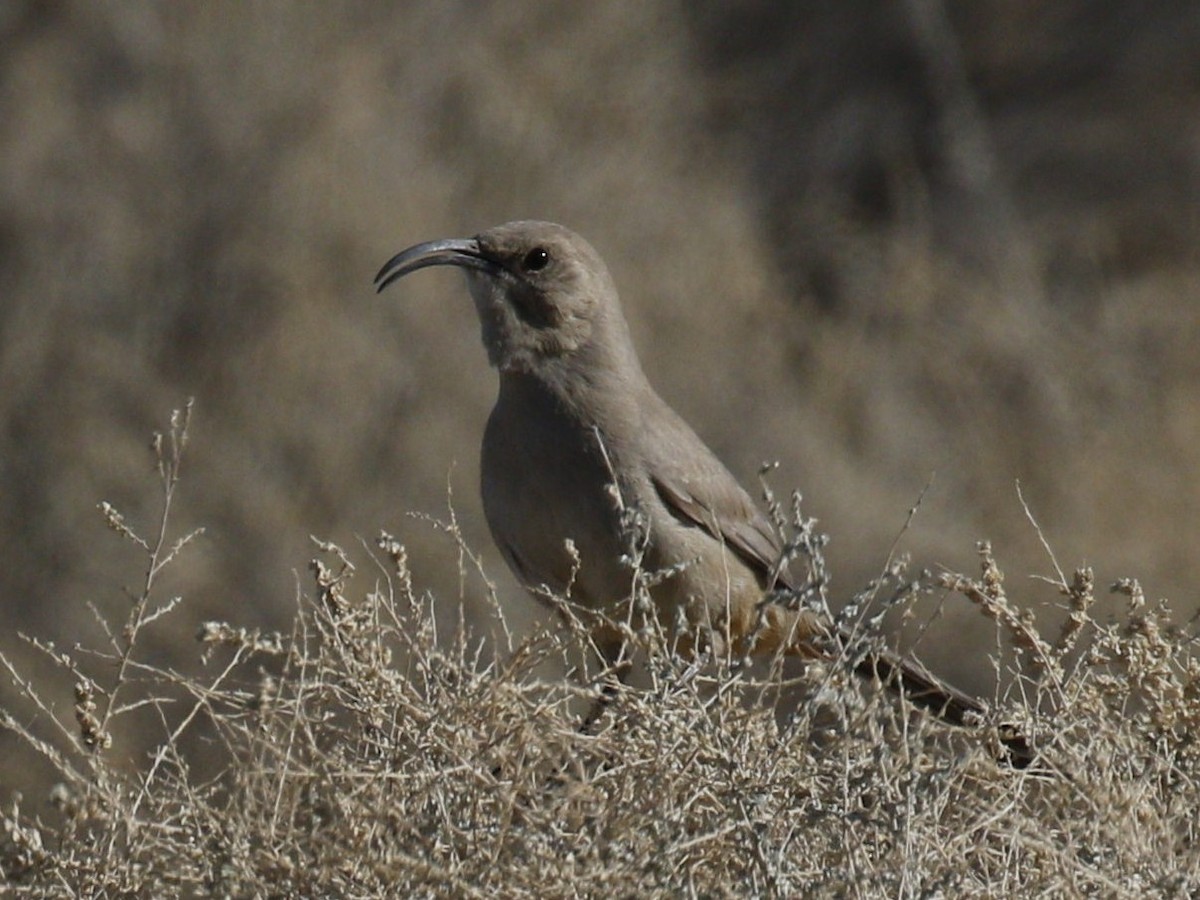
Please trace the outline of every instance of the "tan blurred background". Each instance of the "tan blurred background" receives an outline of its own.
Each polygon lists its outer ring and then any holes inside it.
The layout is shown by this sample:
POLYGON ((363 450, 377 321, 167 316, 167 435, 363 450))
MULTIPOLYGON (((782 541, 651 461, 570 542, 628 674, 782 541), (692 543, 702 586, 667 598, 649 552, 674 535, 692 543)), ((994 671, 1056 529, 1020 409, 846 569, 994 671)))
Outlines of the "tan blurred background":
MULTIPOLYGON (((937 474, 902 548, 921 566, 975 569, 974 541, 992 538, 1013 589, 1052 624, 1054 593, 1026 576, 1053 572, 1015 495, 1017 479, 1064 567, 1094 564, 1100 585, 1130 575, 1186 613, 1195 608, 1192 565, 1200 471, 1200 257, 1200 5, 1184 0, 1131 4, 858 0, 814 5, 763 2, 287 3, 8 2, 0 7, 0 571, 8 654, 22 656, 17 629, 69 642, 97 635, 86 601, 119 620, 144 562, 104 527, 94 505, 107 499, 148 532, 159 503, 146 443, 190 395, 198 406, 175 523, 208 528, 199 545, 170 569, 161 596, 183 594, 188 604, 154 634, 161 659, 195 660, 197 623, 217 615, 265 629, 286 625, 316 534, 353 549, 385 527, 408 542, 420 584, 452 600, 460 591, 453 546, 406 512, 444 513, 449 479, 461 523, 520 622, 530 612, 486 536, 476 489, 478 442, 495 387, 459 277, 423 272, 377 298, 370 278, 389 255, 417 240, 466 235, 513 217, 555 219, 586 235, 611 264, 649 377, 750 487, 761 461, 779 460, 776 490, 803 489, 806 510, 830 533, 835 598, 844 599, 877 571, 924 485, 937 474)), ((936 667, 986 691, 988 624, 954 600, 923 649, 936 667)), ((469 579, 462 589, 473 609, 481 588, 469 579)))

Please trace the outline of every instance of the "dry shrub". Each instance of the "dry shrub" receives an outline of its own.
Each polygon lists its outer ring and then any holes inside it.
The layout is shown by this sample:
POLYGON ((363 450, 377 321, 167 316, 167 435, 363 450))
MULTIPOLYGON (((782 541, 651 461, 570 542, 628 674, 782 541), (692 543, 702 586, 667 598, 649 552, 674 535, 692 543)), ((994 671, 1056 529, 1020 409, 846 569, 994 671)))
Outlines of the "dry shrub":
MULTIPOLYGON (((171 539, 168 524, 189 422, 185 411, 154 444, 165 500, 156 535, 148 540, 106 504, 105 520, 147 555, 146 578, 119 628, 106 623, 107 647, 64 652, 28 639, 55 660, 64 683, 34 685, 3 657, 25 706, 0 720, 55 767, 57 821, 38 821, 15 799, 3 815, 0 856, 6 887, 28 896, 1030 896, 1184 896, 1200 887, 1195 845, 1197 678, 1190 638, 1171 625, 1165 603, 1147 604, 1136 581, 1115 586, 1130 599, 1124 622, 1103 624, 1090 618, 1095 586, 1090 569, 1056 582, 1069 612, 1055 642, 1041 637, 1030 615, 1008 599, 991 547, 981 544, 981 574, 908 577, 894 564, 851 605, 852 613, 881 595, 885 609, 933 592, 966 597, 1002 626, 1012 656, 997 663, 1021 669, 1008 696, 977 728, 948 729, 879 691, 855 687, 848 660, 834 658, 788 681, 775 666, 765 675, 729 659, 690 661, 663 650, 664 635, 649 622, 618 623, 647 654, 647 686, 617 690, 594 728, 580 729, 578 709, 604 694, 613 674, 579 661, 570 679, 537 677, 545 659, 586 660, 587 628, 560 599, 566 625, 515 638, 493 596, 494 634, 480 638, 460 624, 444 634, 433 596, 417 588, 403 545, 383 534, 369 555, 376 582, 363 591, 351 555, 325 542, 312 566, 315 588, 299 597, 291 634, 269 635, 218 621, 203 625, 199 674, 159 667, 142 654, 146 633, 179 612, 180 602, 157 597, 155 579, 194 536, 171 539), (1032 768, 1017 772, 996 763, 996 724, 1014 721, 1036 737, 1040 756, 1032 768), (133 729, 158 728, 155 752, 130 756, 133 729), (75 694, 72 714, 59 714, 53 701, 70 683, 75 694)), ((796 505, 791 549, 808 568, 813 595, 824 601, 823 543, 796 505)), ((472 564, 452 519, 442 526, 472 564)))

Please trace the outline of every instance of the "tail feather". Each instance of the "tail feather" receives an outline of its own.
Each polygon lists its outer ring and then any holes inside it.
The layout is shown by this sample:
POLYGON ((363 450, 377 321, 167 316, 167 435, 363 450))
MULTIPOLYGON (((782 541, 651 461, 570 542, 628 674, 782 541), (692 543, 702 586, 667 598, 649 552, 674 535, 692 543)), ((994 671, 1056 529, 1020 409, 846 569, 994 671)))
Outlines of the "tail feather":
POLYGON ((876 680, 897 694, 902 694, 908 701, 953 725, 962 726, 972 724, 971 717, 981 717, 987 709, 980 701, 943 681, 914 659, 902 657, 888 649, 870 653, 854 667, 857 674, 868 680, 876 680))
MULTIPOLYGON (((975 723, 971 720, 982 721, 987 708, 982 702, 945 682, 914 659, 901 656, 889 650, 870 652, 855 667, 856 674, 871 681, 876 681, 947 723, 957 726, 967 726, 975 723)), ((1006 761, 1015 768, 1026 768, 1034 758, 1034 750, 1028 738, 1011 726, 1004 726, 999 737, 1004 749, 1006 761)))
MULTIPOLYGON (((855 673, 870 681, 879 683, 952 726, 969 726, 986 721, 987 707, 983 702, 949 684, 930 671, 914 658, 883 649, 870 651, 855 664, 855 673)), ((750 639, 738 648, 761 656, 781 650, 786 654, 804 657, 828 657, 833 650, 854 646, 856 639, 848 630, 838 629, 832 633, 827 622, 810 610, 789 608, 781 604, 766 603, 759 605, 756 626, 752 630, 744 623, 738 623, 750 639)), ((1013 726, 1005 725, 1000 728, 999 739, 1004 748, 1003 760, 1015 768, 1025 768, 1033 761, 1035 754, 1031 741, 1013 726)))

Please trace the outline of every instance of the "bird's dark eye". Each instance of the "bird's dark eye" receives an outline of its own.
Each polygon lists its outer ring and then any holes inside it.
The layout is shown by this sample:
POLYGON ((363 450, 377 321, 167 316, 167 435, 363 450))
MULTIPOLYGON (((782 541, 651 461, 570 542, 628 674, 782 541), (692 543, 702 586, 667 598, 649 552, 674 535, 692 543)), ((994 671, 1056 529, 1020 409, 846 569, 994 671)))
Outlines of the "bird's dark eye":
POLYGON ((550 261, 550 254, 544 247, 538 246, 529 251, 524 257, 522 262, 523 268, 527 271, 535 272, 544 269, 550 261))

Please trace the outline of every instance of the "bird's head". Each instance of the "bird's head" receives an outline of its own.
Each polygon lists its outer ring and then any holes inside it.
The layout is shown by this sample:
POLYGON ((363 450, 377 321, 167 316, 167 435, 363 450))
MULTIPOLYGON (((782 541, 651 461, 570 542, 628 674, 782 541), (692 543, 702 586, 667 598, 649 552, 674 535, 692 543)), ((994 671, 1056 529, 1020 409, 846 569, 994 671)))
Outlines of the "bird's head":
POLYGON ((450 265, 464 269, 481 324, 482 338, 492 364, 503 373, 538 373, 554 366, 569 365, 573 356, 594 354, 598 347, 605 353, 633 354, 611 277, 602 259, 584 239, 558 224, 533 221, 519 221, 497 226, 468 239, 446 239, 414 245, 392 258, 375 277, 378 291, 405 275, 427 266, 450 265))

